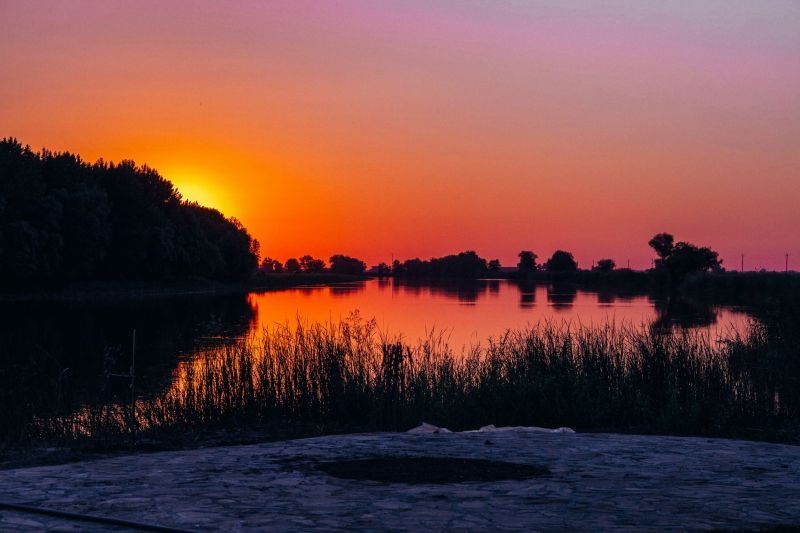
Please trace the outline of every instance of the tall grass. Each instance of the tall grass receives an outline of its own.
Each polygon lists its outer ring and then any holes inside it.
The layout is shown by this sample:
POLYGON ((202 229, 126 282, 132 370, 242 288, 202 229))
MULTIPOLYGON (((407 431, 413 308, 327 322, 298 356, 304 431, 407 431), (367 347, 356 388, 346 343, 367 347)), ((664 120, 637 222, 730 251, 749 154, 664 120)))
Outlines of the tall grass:
POLYGON ((210 429, 269 429, 302 426, 318 433, 357 430, 403 430, 425 421, 455 429, 474 428, 485 424, 510 425, 570 426, 585 430, 612 430, 797 440, 799 415, 797 347, 774 339, 768 328, 754 322, 749 331, 718 341, 692 331, 666 333, 652 328, 613 324, 592 328, 561 323, 544 323, 510 332, 481 346, 455 351, 441 335, 413 344, 381 334, 373 321, 354 319, 333 323, 275 327, 184 362, 177 368, 172 387, 161 394, 137 401, 135 421, 126 405, 89 407, 69 415, 37 419, 27 427, 32 439, 116 438, 128 435, 135 426, 142 438, 210 429))

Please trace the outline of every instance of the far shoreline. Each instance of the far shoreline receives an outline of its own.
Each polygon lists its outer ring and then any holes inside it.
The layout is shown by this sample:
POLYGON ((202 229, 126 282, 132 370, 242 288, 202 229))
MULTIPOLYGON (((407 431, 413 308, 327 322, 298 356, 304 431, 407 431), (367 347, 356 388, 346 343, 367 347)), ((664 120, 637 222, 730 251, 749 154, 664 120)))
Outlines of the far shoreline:
POLYGON ((516 272, 503 272, 485 277, 381 276, 373 272, 358 274, 345 274, 328 272, 260 273, 246 281, 223 282, 199 278, 155 281, 97 281, 77 282, 66 286, 50 285, 0 290, 0 303, 7 302, 131 301, 141 299, 242 294, 265 292, 308 286, 322 286, 366 281, 376 279, 392 279, 402 284, 453 284, 491 280, 520 283, 569 285, 595 291, 609 290, 625 294, 657 294, 664 297, 678 296, 712 300, 725 305, 742 305, 757 307, 765 301, 800 290, 800 273, 794 271, 784 272, 713 272, 691 275, 677 286, 666 285, 656 278, 652 271, 619 269, 608 272, 578 270, 574 273, 556 273, 538 272, 524 276, 516 272))

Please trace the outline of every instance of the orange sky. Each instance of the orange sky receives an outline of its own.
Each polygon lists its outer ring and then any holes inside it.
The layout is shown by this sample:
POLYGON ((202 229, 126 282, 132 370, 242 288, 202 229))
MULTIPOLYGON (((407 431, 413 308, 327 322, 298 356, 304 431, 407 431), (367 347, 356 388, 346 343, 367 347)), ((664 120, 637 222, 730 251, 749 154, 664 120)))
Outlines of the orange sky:
POLYGON ((394 257, 429 256, 470 249, 512 265, 517 250, 530 247, 544 257, 558 247, 571 249, 584 267, 602 255, 636 267, 649 266, 648 238, 660 230, 720 250, 728 267, 738 267, 740 252, 747 254, 747 267, 783 268, 784 252, 792 253, 800 267, 800 146, 800 4, 792 0, 769 2, 722 1, 496 2, 483 1, 339 2, 49 2, 0 0, 0 132, 34 146, 76 152, 90 160, 130 158, 157 168, 188 197, 239 218, 261 242, 264 253, 282 259, 307 253, 325 257, 338 252, 360 256, 372 263, 394 257))

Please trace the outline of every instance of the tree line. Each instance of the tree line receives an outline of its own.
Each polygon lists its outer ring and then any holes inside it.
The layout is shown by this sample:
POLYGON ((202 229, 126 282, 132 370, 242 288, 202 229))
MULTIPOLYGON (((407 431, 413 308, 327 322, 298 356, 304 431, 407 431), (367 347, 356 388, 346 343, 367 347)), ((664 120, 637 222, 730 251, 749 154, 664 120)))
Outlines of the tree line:
POLYGON ((329 257, 329 264, 323 260, 309 255, 305 255, 299 258, 290 258, 283 262, 266 256, 260 263, 259 271, 264 274, 283 273, 295 274, 296 273, 317 273, 328 272, 336 274, 351 275, 360 275, 365 273, 367 266, 365 262, 346 255, 339 254, 329 257))
POLYGON ((184 201, 174 185, 153 169, 126 160, 116 164, 100 160, 91 164, 68 152, 34 151, 11 137, 0 140, 0 283, 13 286, 40 284, 56 284, 85 280, 168 280, 184 278, 200 278, 214 280, 245 280, 252 274, 258 264, 258 243, 236 219, 226 217, 217 210, 184 201))
MULTIPOLYGON (((261 273, 321 273, 360 275, 368 271, 365 261, 343 254, 332 255, 327 261, 307 255, 282 262, 266 256, 259 264, 259 245, 236 218, 227 218, 217 210, 183 200, 175 186, 153 169, 126 160, 116 164, 100 160, 91 164, 68 152, 34 151, 12 138, 0 139, 0 284, 10 286, 65 283, 84 280, 168 280, 194 278, 217 280, 246 280, 257 270, 261 273)), ((506 273, 497 259, 486 260, 473 250, 426 260, 415 258, 372 266, 371 275, 417 278, 474 278, 505 275, 524 278, 542 273, 563 276, 580 271, 572 252, 557 249, 544 263, 537 263, 538 255, 530 250, 519 251, 516 271, 506 273)), ((658 256, 652 271, 667 282, 679 281, 691 273, 722 269, 717 252, 685 242, 675 242, 672 234, 659 233, 648 242, 658 256)), ((591 267, 593 272, 608 273, 617 268, 613 259, 603 258, 591 267)))
MULTIPOLYGON (((373 275, 415 278, 477 278, 489 276, 507 274, 511 277, 525 278, 543 274, 565 276, 579 272, 579 266, 572 253, 564 250, 557 250, 543 263, 538 263, 539 256, 531 250, 519 251, 516 269, 510 272, 504 272, 498 259, 486 260, 472 250, 427 260, 416 258, 401 261, 395 260, 391 266, 382 262, 372 267, 368 272, 373 275)), ((657 255, 652 271, 662 281, 680 281, 692 273, 721 270, 722 262, 715 251, 707 247, 700 247, 687 242, 674 243, 674 237, 666 232, 654 236, 648 243, 657 255)), ((308 273, 329 272, 343 274, 365 274, 367 267, 364 261, 345 255, 333 255, 327 263, 308 254, 299 259, 291 258, 284 263, 270 258, 263 259, 260 270, 265 273, 308 273)), ((602 258, 593 264, 590 271, 601 274, 610 273, 618 268, 614 259, 602 258)))

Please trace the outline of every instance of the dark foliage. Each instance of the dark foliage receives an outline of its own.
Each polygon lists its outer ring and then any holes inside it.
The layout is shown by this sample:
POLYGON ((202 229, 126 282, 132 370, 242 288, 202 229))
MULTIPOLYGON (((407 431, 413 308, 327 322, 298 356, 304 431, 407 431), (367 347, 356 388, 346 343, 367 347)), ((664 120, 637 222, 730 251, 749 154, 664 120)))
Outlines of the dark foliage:
POLYGON ((659 257, 655 264, 656 273, 669 282, 678 283, 684 280, 688 275, 720 270, 722 261, 718 258, 718 253, 707 247, 699 247, 687 242, 679 242, 674 244, 673 236, 667 233, 660 233, 653 237, 648 243, 656 252, 659 257))
POLYGON ((661 260, 666 259, 671 254, 674 247, 674 239, 672 235, 667 233, 659 233, 652 238, 648 243, 649 246, 653 248, 661 260))
POLYGON ((183 201, 175 186, 152 169, 127 160, 117 164, 100 161, 90 164, 69 153, 35 152, 13 139, 2 139, 0 143, 0 278, 5 285, 61 284, 80 280, 157 280, 194 277, 221 280, 240 280, 248 277, 256 267, 258 244, 237 220, 227 218, 216 210, 183 201))
POLYGON ((450 255, 438 258, 433 258, 427 261, 417 259, 410 259, 403 262, 395 261, 393 265, 393 274, 398 277, 458 278, 478 278, 486 275, 489 271, 487 261, 479 256, 473 251, 467 251, 454 255, 450 255))
POLYGON ((268 257, 265 257, 262 261, 259 270, 264 273, 282 273, 284 270, 283 264, 279 261, 268 257))
POLYGON ((544 265, 546 271, 552 273, 573 273, 577 271, 578 267, 572 253, 557 249, 544 265))
POLYGON ((518 255, 519 259, 518 268, 519 273, 523 275, 531 274, 536 271, 536 260, 538 256, 532 251, 521 251, 518 255))
POLYGON ((257 311, 243 294, 191 296, 176 298, 128 298, 121 300, 65 300, 49 302, 45 305, 37 302, 0 302, 0 406, 0 455, 2 455, 2 441, 18 438, 34 418, 73 411, 85 405, 100 405, 128 399, 130 395, 129 381, 108 374, 129 372, 132 329, 137 331, 136 356, 137 393, 147 398, 160 392, 169 379, 181 353, 191 353, 203 346, 208 348, 229 344, 232 339, 245 334, 257 311))
MULTIPOLYGON (((745 332, 734 332, 721 343, 691 332, 670 334, 653 328, 617 326, 612 323, 592 328, 546 323, 522 330, 511 330, 498 341, 456 353, 437 335, 415 346, 380 335, 373 322, 349 321, 336 324, 300 324, 293 330, 287 325, 263 333, 268 337, 254 342, 241 339, 180 369, 181 387, 140 402, 136 410, 149 439, 175 432, 193 433, 216 428, 241 429, 286 427, 298 423, 321 432, 406 429, 426 420, 455 430, 470 429, 491 423, 501 425, 569 426, 574 428, 752 438, 797 442, 800 401, 798 381, 796 318, 784 316, 781 324, 754 324, 745 332)), ((70 442, 90 434, 94 441, 131 434, 124 405, 84 409, 34 421, 22 428, 21 437, 37 441, 60 438, 70 442)))
POLYGON ((611 272, 616 266, 615 260, 603 258, 605 259, 600 259, 597 263, 592 269, 599 272, 611 272))
POLYGON ((366 269, 366 263, 358 259, 344 255, 338 254, 330 257, 330 270, 332 273, 341 274, 360 275, 364 273, 366 269))
POLYGON ((381 278, 387 277, 391 275, 391 267, 384 262, 382 262, 377 265, 373 266, 370 270, 371 273, 376 275, 381 278))
POLYGON ((682 277, 688 274, 696 272, 706 272, 712 270, 717 270, 721 268, 721 261, 718 257, 718 253, 707 247, 698 247, 692 244, 680 242, 675 247, 667 261, 667 265, 673 273, 682 277))
POLYGON ((300 270, 307 273, 319 273, 324 271, 326 266, 324 261, 320 259, 315 258, 310 255, 303 255, 299 260, 300 270))
POLYGON ((301 267, 300 262, 295 258, 290 258, 285 262, 284 271, 288 273, 296 273, 300 271, 301 267))

